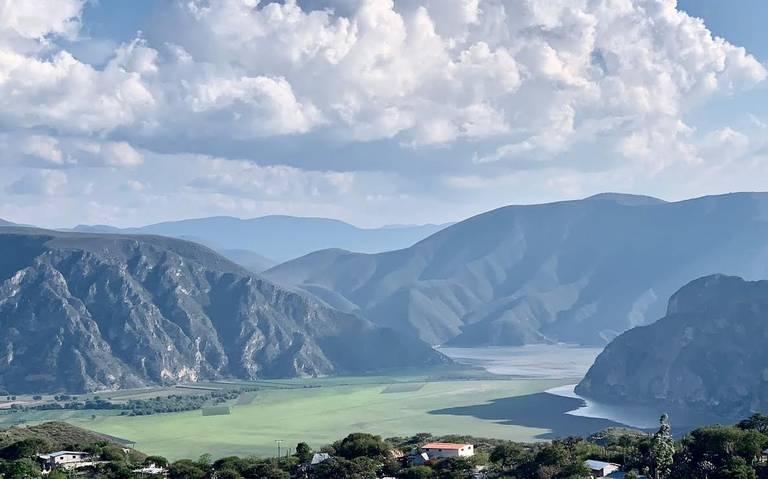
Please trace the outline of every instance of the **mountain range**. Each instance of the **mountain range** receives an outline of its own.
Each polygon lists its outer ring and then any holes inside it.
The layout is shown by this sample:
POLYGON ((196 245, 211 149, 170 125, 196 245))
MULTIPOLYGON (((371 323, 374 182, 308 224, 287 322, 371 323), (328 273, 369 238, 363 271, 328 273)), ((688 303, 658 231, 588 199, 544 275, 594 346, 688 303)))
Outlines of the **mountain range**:
POLYGON ((629 330, 610 343, 600 355, 575 391, 581 395, 604 402, 622 404, 660 405, 686 410, 713 413, 732 418, 745 417, 754 412, 768 410, 768 350, 765 346, 768 341, 768 281, 749 282, 737 277, 715 275, 693 281, 672 296, 665 316, 653 324, 629 330))
POLYGON ((1 227, 0 238, 0 386, 15 393, 57 391, 76 392, 220 378, 240 378, 244 379, 366 372, 388 368, 440 364, 450 361, 420 340, 371 323, 356 316, 331 309, 311 297, 286 290, 258 277, 200 244, 165 237, 67 233, 20 227, 1 227))
POLYGON ((670 203, 644 196, 604 194, 581 200, 535 205, 503 207, 454 224, 405 249, 375 254, 362 254, 336 249, 316 252, 266 270, 265 275, 278 283, 301 288, 340 310, 357 313, 376 323, 418 337, 430 343, 460 346, 508 345, 554 342, 603 345, 631 327, 650 323, 664 314, 666 299, 693 278, 720 272, 751 278, 764 278, 768 272, 768 193, 740 193, 670 203))
POLYGON ((144 234, 159 235, 191 240, 208 246, 233 259, 255 254, 263 258, 260 262, 246 261, 244 265, 272 266, 277 263, 296 258, 321 249, 338 248, 365 253, 374 253, 405 248, 442 229, 447 225, 400 225, 369 229, 360 228, 341 221, 332 219, 283 216, 265 216, 251 219, 242 219, 230 217, 212 217, 160 223, 136 228, 121 229, 103 225, 79 225, 72 231, 89 233, 144 234))

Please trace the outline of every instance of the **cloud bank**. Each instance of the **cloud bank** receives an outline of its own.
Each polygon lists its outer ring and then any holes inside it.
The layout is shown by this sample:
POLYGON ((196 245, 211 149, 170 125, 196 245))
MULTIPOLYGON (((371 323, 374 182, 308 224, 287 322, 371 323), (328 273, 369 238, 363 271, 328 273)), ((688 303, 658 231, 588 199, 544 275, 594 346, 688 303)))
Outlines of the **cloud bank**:
POLYGON ((716 125, 706 130, 693 126, 690 119, 715 99, 764 86, 767 69, 743 49, 711 35, 704 23, 679 10, 674 0, 337 0, 315 1, 201 0, 164 2, 134 40, 120 45, 103 65, 90 65, 63 48, 63 40, 88 42, 82 18, 83 0, 0 1, 0 161, 9 201, 0 214, 17 218, 20 212, 52 221, 30 204, 18 204, 17 194, 68 197, 73 204, 95 198, 105 211, 84 219, 131 223, 143 216, 141 203, 151 197, 167 207, 153 210, 161 219, 187 213, 174 208, 191 191, 209 202, 200 206, 200 215, 228 211, 238 215, 274 212, 338 213, 355 222, 370 222, 369 211, 384 213, 383 222, 441 220, 509 202, 559 198, 606 189, 653 190, 645 192, 672 196, 707 192, 715 169, 735 186, 749 187, 749 177, 764 167, 764 125, 716 125), (185 182, 159 176, 160 164, 186 169, 185 182), (126 192, 105 203, 97 185, 108 185, 126 192), (673 192, 679 172, 689 172, 695 180, 673 192), (723 165, 745 163, 753 169, 747 174, 729 172, 723 165), (466 196, 458 210, 455 203, 457 190, 466 196))

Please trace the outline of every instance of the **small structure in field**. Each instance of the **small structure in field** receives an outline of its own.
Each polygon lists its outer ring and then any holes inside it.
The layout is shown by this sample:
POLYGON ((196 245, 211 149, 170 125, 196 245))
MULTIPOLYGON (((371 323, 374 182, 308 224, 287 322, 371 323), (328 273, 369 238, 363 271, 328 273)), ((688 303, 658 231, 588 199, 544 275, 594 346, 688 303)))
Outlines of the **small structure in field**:
POLYGON ((439 442, 429 443, 421 447, 422 451, 428 454, 431 459, 458 457, 470 457, 474 456, 474 446, 470 444, 444 443, 439 442))
POLYGON ((47 454, 42 454, 37 456, 38 460, 41 464, 43 474, 46 474, 57 468, 68 470, 94 465, 92 457, 87 452, 71 451, 58 451, 47 454))
POLYGON ((596 478, 609 477, 613 473, 619 471, 620 467, 618 464, 595 460, 586 460, 585 465, 590 471, 592 477, 596 478))

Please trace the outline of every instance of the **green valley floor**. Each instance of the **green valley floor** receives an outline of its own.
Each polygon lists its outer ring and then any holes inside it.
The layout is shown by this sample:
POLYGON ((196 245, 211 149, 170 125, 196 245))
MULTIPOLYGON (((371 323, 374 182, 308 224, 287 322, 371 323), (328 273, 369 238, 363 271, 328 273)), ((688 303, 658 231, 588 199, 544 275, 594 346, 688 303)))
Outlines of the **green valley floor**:
MULTIPOLYGON (((440 409, 481 404, 495 399, 532 394, 569 382, 566 380, 512 379, 435 380, 421 383, 415 380, 372 383, 367 380, 337 379, 315 380, 314 387, 305 386, 286 389, 264 389, 231 402, 229 415, 204 415, 201 411, 129 417, 106 414, 92 415, 86 411, 75 413, 64 413, 64 419, 76 425, 135 442, 135 448, 147 453, 164 455, 170 458, 195 457, 206 452, 218 457, 229 455, 274 455, 276 440, 283 440, 283 448, 292 447, 300 440, 319 447, 351 432, 371 432, 385 437, 411 434, 424 431, 439 434, 466 434, 531 442, 548 430, 509 425, 468 416, 435 415, 429 412, 440 409)), ((61 413, 40 413, 40 417, 29 417, 30 421, 62 418, 61 413)))

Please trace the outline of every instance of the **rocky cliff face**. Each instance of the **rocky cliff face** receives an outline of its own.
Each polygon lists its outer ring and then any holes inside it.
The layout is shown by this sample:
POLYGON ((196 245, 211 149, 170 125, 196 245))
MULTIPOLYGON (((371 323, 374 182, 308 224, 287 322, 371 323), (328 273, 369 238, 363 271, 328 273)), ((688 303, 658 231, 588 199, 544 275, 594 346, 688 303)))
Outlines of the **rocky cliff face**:
POLYGON ((609 344, 577 388, 579 394, 606 402, 619 403, 658 404, 710 412, 725 416, 741 417, 753 411, 766 411, 768 407, 768 281, 748 282, 736 277, 710 276, 691 282, 670 298, 667 315, 656 323, 628 331, 609 344))
POLYGON ((541 342, 563 342, 602 346, 627 329, 654 321, 663 315, 668 297, 693 278, 715 273, 726 273, 757 280, 768 275, 768 194, 733 194, 672 203, 628 195, 601 195, 583 200, 539 205, 503 207, 456 224, 406 249, 371 256, 335 250, 323 251, 277 266, 264 274, 278 283, 297 285, 338 308, 357 310, 372 321, 415 335, 430 343, 467 346, 514 345, 541 342))
POLYGON ((1 228, 0 241, 0 386, 14 392, 67 391, 71 392, 227 377, 256 378, 363 372, 386 368, 440 363, 448 360, 420 341, 376 326, 355 316, 320 305, 317 301, 285 290, 255 276, 208 249, 193 243, 165 238, 76 234, 17 228, 1 228))

